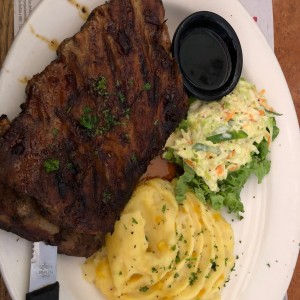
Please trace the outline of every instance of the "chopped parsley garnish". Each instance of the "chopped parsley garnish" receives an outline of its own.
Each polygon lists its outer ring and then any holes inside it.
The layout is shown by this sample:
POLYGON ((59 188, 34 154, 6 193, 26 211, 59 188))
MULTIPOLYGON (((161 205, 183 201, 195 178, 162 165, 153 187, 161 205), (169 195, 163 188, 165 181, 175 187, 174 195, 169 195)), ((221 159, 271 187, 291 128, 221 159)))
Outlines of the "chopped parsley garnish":
POLYGON ((167 208, 166 205, 163 205, 162 210, 163 213, 165 213, 167 208))
POLYGON ((103 201, 106 202, 110 201, 112 197, 112 194, 110 192, 106 191, 104 191, 102 195, 103 195, 103 201))
POLYGON ((216 272, 218 266, 219 266, 216 262, 215 260, 211 259, 210 261, 212 265, 211 268, 212 270, 216 272))
POLYGON ((146 292, 150 289, 146 286, 142 286, 144 287, 140 287, 139 291, 140 289, 140 292, 146 292))
POLYGON ((136 153, 132 153, 130 157, 130 161, 133 163, 136 163, 137 162, 137 158, 135 154, 136 153))
POLYGON ((175 251, 177 247, 176 245, 173 245, 171 248, 172 251, 175 251))
POLYGON ((74 169, 74 167, 73 163, 69 162, 67 165, 67 169, 70 170, 74 169))
POLYGON ((134 84, 134 80, 133 79, 129 79, 128 82, 128 87, 131 88, 134 84))
POLYGON ((116 118, 111 112, 109 109, 107 109, 103 111, 104 117, 107 124, 110 128, 113 126, 119 125, 120 123, 120 121, 119 123, 117 119, 116 121, 116 118))
POLYGON ((148 91, 151 89, 151 83, 148 82, 143 85, 143 90, 148 91))
POLYGON ((92 112, 91 108, 87 107, 85 107, 79 121, 82 126, 87 129, 91 130, 95 129, 96 126, 98 122, 98 118, 96 115, 92 114, 92 112))
POLYGON ((235 262, 232 268, 231 267, 231 272, 235 271, 235 262))
POLYGON ((106 96, 108 95, 107 88, 107 81, 105 76, 99 76, 95 83, 94 84, 94 89, 99 95, 106 96))
POLYGON ((195 283, 198 278, 198 276, 196 272, 192 272, 189 278, 189 284, 192 285, 195 283))
POLYGON ((53 128, 52 131, 53 136, 57 137, 56 136, 58 135, 59 131, 57 128, 53 128))
POLYGON ((124 94, 121 92, 119 92, 118 95, 118 97, 121 103, 124 103, 126 99, 124 94))
POLYGON ((138 224, 137 220, 134 218, 132 218, 132 223, 137 224, 138 224))
POLYGON ((131 111, 131 109, 130 108, 126 108, 125 110, 124 108, 124 114, 127 119, 129 119, 131 111))
POLYGON ((96 133, 97 134, 104 134, 106 133, 113 127, 121 124, 111 112, 109 109, 105 109, 104 111, 103 109, 103 114, 105 122, 105 125, 101 127, 97 128, 96 133))
POLYGON ((43 165, 46 172, 49 173, 54 172, 59 170, 59 160, 55 159, 54 159, 48 158, 50 159, 45 160, 43 165))
POLYGON ((228 258, 225 258, 225 266, 227 266, 227 264, 228 258))

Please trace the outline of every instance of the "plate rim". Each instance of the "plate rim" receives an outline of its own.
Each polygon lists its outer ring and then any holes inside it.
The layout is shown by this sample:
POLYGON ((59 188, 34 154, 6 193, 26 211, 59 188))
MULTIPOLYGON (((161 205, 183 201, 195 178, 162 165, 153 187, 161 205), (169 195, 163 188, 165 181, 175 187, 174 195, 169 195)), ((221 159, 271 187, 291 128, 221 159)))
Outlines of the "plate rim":
MULTIPOLYGON (((1 69, 0 76, 0 84, 4 75, 3 74, 5 71, 7 66, 13 58, 12 53, 16 50, 14 50, 17 46, 19 42, 18 42, 21 37, 25 31, 26 24, 28 24, 34 19, 36 14, 38 14, 42 7, 43 7, 54 1, 44 0, 38 4, 27 21, 21 29, 14 41, 4 62, 1 69)), ((270 54, 275 58, 276 63, 276 67, 281 75, 283 80, 281 84, 285 84, 285 88, 288 92, 290 96, 291 101, 290 105, 293 104, 292 98, 289 91, 288 86, 283 73, 276 57, 274 53, 261 32, 257 26, 256 33, 260 38, 261 40, 269 50, 270 54)), ((228 0, 229 3, 240 6, 240 9, 243 11, 246 18, 251 19, 251 17, 246 11, 243 5, 239 1, 235 0, 228 0)), ((3 265, 0 260, 0 268, 2 276, 11 295, 15 295, 12 289, 11 291, 11 287, 6 281, 6 276, 2 272, 3 265)), ((293 123, 297 122, 297 118, 295 108, 294 106, 294 113, 291 112, 291 115, 288 117, 291 117, 293 123)), ((296 149, 300 149, 300 140, 299 138, 297 143, 296 141, 296 149)), ((294 254, 294 264, 292 261, 291 265, 295 266, 297 258, 294 254)), ((300 195, 299 191, 295 191, 295 196, 300 195)), ((298 230, 298 237, 300 240, 300 227, 298 230)), ((286 282, 290 282, 292 274, 291 274, 290 278, 287 278, 286 282)), ((294 250, 298 249, 300 247, 296 244, 294 250)), ((296 134, 296 127, 293 129, 294 134, 296 134)), ((298 129, 298 137, 300 137, 299 128, 298 129)), ((194 0, 190 0, 189 3, 193 1, 194 0)), ((169 0, 164 2, 170 2, 169 0)), ((1 89, 1 83, 0 86, 1 89)))

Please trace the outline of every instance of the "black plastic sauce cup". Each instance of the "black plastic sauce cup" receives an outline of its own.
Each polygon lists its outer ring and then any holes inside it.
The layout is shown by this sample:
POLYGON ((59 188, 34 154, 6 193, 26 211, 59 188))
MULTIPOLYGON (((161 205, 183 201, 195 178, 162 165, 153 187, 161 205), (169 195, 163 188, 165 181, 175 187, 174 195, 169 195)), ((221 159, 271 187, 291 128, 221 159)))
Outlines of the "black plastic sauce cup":
POLYGON ((175 32, 172 43, 172 49, 173 55, 177 62, 183 77, 184 84, 189 94, 206 101, 217 100, 228 94, 236 87, 242 72, 243 60, 242 49, 237 34, 228 22, 220 16, 212 12, 205 11, 201 11, 193 14, 184 19, 178 27, 175 32))

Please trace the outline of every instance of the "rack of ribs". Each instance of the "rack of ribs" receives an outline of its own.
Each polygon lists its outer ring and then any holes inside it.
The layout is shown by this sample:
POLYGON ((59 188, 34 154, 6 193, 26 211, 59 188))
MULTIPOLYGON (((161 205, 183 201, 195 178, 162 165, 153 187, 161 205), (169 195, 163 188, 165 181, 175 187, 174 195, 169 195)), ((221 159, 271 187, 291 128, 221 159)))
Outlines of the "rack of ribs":
POLYGON ((30 80, 26 88, 26 101, 21 106, 21 113, 11 122, 3 115, 0 120, 0 228, 13 232, 31 241, 44 240, 53 245, 57 245, 60 253, 77 256, 89 256, 103 245, 105 234, 113 230, 114 224, 130 197, 141 176, 145 171, 151 159, 160 154, 168 137, 188 111, 188 101, 177 66, 170 53, 171 42, 164 16, 164 8, 161 0, 112 0, 93 10, 86 22, 78 33, 62 42, 57 51, 57 58, 30 80))

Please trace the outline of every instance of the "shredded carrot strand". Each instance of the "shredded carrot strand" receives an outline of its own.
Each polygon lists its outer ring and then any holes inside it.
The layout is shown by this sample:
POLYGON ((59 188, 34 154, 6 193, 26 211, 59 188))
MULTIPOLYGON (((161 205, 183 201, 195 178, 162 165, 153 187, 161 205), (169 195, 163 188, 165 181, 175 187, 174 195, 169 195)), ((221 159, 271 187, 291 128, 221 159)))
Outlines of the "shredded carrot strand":
POLYGON ((233 118, 235 114, 235 112, 226 112, 225 110, 224 114, 225 112, 225 120, 228 121, 232 119, 233 119, 233 118))
POLYGON ((229 171, 234 171, 238 169, 238 166, 236 165, 234 165, 228 168, 229 171))
POLYGON ((192 169, 194 166, 194 164, 191 160, 185 159, 185 163, 187 163, 192 169))
POLYGON ((222 165, 218 165, 216 168, 216 171, 218 175, 222 175, 224 170, 223 171, 223 166, 222 165))
POLYGON ((258 94, 259 96, 263 96, 265 93, 266 92, 265 89, 262 89, 258 94))
POLYGON ((233 157, 236 153, 235 149, 234 151, 233 149, 228 155, 226 158, 229 159, 233 157))

